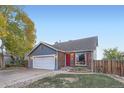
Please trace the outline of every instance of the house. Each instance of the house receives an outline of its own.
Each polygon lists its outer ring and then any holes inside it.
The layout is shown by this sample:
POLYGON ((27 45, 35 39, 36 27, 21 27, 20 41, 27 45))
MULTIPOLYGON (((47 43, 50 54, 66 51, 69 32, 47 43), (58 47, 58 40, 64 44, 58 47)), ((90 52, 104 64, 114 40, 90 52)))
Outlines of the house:
MULTIPOLYGON (((3 58, 4 64, 9 64, 11 60, 11 55, 4 51, 3 54, 3 58)), ((0 67, 1 69, 2 60, 1 55, 0 58, 0 67)))
POLYGON ((122 58, 123 61, 124 59, 124 52, 121 52, 122 58))
POLYGON ((55 70, 60 69, 63 67, 68 66, 87 66, 88 68, 92 68, 92 63, 95 58, 96 60, 96 49, 98 45, 98 37, 96 36, 93 37, 85 38, 84 39, 72 40, 65 42, 56 43, 53 45, 48 44, 44 42, 41 42, 32 49, 28 55, 29 56, 29 60, 28 65, 30 68, 45 69, 55 70))

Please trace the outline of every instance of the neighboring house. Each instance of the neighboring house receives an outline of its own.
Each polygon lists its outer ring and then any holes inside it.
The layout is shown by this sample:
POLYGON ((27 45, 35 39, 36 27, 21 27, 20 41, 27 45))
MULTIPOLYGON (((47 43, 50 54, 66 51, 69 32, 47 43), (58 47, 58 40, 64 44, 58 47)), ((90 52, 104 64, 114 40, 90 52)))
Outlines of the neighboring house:
POLYGON ((121 52, 121 54, 123 58, 124 61, 124 52, 121 52))
POLYGON ((31 68, 46 69, 56 70, 66 66, 86 66, 90 68, 93 66, 91 66, 94 59, 96 59, 96 48, 98 45, 98 38, 96 35, 95 37, 83 38, 85 39, 72 40, 65 42, 56 43, 53 45, 48 44, 44 42, 41 42, 32 49, 28 55, 29 57, 29 62, 28 66, 31 68))
MULTIPOLYGON (((3 56, 4 60, 3 58, 5 64, 9 64, 11 60, 11 56, 6 52, 3 52, 3 53, 4 58, 3 56)), ((0 56, 0 66, 1 68, 1 63, 2 59, 0 56)))

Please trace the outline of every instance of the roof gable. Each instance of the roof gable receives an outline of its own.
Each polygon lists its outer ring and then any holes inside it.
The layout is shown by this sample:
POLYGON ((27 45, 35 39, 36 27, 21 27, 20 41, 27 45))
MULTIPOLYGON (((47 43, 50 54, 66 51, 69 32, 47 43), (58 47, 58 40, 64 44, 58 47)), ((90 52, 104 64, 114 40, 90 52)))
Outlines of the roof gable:
POLYGON ((33 52, 43 44, 44 45, 48 47, 53 50, 58 51, 65 52, 63 51, 58 49, 53 47, 53 46, 44 42, 41 42, 35 46, 28 54, 28 57, 31 53, 32 55, 32 51, 33 52))

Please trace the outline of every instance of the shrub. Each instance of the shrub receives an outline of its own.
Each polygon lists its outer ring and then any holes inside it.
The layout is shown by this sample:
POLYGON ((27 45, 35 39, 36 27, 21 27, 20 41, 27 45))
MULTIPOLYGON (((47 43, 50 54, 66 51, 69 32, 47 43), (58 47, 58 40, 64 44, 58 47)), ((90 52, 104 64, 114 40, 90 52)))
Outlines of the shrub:
POLYGON ((4 66, 9 67, 27 67, 28 65, 28 60, 25 60, 20 63, 19 61, 14 62, 12 61, 11 61, 7 64, 4 66))
POLYGON ((6 64, 5 67, 10 67, 11 65, 10 64, 6 64))
POLYGON ((24 67, 28 67, 28 60, 25 60, 20 64, 24 67))

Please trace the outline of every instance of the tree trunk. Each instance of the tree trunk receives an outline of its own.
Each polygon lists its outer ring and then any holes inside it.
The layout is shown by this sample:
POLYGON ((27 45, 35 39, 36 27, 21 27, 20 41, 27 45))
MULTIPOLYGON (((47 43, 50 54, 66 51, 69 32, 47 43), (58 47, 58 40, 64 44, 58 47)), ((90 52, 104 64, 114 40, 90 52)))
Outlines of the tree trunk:
MULTIPOLYGON (((4 57, 3 48, 3 42, 0 43, 2 43, 1 46, 1 69, 4 69, 5 67, 4 57)), ((1 39, 1 41, 2 41, 2 40, 1 39)))
POLYGON ((12 64, 16 64, 16 58, 12 55, 11 54, 12 64))

